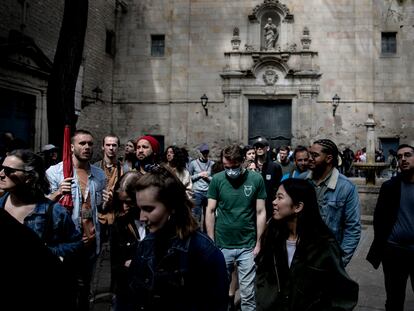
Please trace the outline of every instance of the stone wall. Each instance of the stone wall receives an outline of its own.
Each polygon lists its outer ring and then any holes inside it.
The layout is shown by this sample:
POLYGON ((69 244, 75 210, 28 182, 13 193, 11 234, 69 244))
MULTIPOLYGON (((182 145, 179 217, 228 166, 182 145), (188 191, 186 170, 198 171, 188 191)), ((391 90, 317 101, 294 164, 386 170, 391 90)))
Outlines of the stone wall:
MULTIPOLYGON (((99 141, 104 134, 114 130, 112 126, 112 79, 114 59, 105 50, 106 30, 116 31, 116 1, 101 0, 99 1, 89 1, 88 27, 86 32, 85 47, 83 56, 82 73, 83 79, 81 84, 82 100, 90 104, 80 113, 78 127, 90 129, 99 141), (99 101, 94 101, 95 95, 92 90, 97 86, 103 91, 99 101)), ((36 44, 52 63, 59 36, 64 6, 64 0, 24 1, 5 0, 0 2, 0 38, 7 40, 10 30, 16 30, 21 31, 27 36, 33 39, 35 46, 36 44), (26 3, 25 18, 22 20, 23 12, 22 3, 26 3), (25 27, 20 27, 23 21, 25 27)), ((39 150, 43 144, 48 143, 47 139, 45 106, 46 100, 44 96, 47 86, 47 78, 43 83, 40 90, 36 94, 38 103, 37 108, 41 117, 36 124, 36 140, 34 149, 39 150)), ((0 85, 21 92, 26 93, 36 85, 26 86, 34 78, 26 74, 22 76, 22 72, 0 69, 0 80, 2 76, 7 76, 6 81, 0 81, 0 85)))
MULTIPOLYGON (((242 51, 246 44, 259 43, 249 17, 255 7, 263 1, 174 1, 129 1, 129 10, 120 23, 119 32, 119 48, 115 67, 114 90, 114 104, 119 113, 113 127, 125 137, 146 132, 165 136, 166 144, 183 144, 192 148, 205 141, 219 147, 232 141, 247 142, 246 94, 242 90, 226 97, 223 93, 223 81, 220 75, 228 64, 224 53, 232 50, 231 42, 233 27, 239 27, 242 51), (166 56, 159 58, 150 56, 151 34, 166 34, 166 56), (209 98, 209 115, 205 116, 199 98, 205 93, 209 98)), ((290 0, 282 1, 294 17, 291 26, 282 31, 281 38, 301 50, 301 35, 305 25, 309 28, 311 40, 310 50, 317 53, 315 67, 321 75, 317 95, 307 103, 298 99, 297 114, 293 119, 293 143, 308 143, 320 137, 331 137, 342 147, 348 144, 354 150, 365 146, 366 135, 364 124, 369 113, 373 113, 377 124, 377 137, 399 137, 401 142, 414 141, 413 89, 410 85, 414 75, 412 49, 414 30, 410 26, 414 5, 408 2, 388 1, 356 1, 344 0, 332 2, 290 0), (397 31, 398 53, 392 56, 381 55, 381 31, 397 31), (332 116, 332 98, 335 93, 342 98, 335 117, 332 116), (390 17, 391 12, 398 15, 390 17)), ((278 97, 278 92, 268 95, 264 86, 260 94, 270 100, 278 97)), ((230 87, 239 88, 244 78, 232 80, 230 87)), ((294 101, 301 94, 291 94, 294 101)), ((292 80, 292 87, 296 87, 297 80, 292 80)))

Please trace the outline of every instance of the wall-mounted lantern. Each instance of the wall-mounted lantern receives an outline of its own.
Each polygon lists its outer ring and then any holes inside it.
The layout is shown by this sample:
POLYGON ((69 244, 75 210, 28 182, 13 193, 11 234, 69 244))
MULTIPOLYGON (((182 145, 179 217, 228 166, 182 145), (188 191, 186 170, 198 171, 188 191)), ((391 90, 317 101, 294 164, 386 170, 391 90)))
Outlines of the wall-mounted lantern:
POLYGON ((207 106, 208 102, 208 96, 207 98, 206 94, 202 94, 204 95, 200 97, 201 103, 203 107, 203 108, 205 111, 206 116, 208 116, 208 110, 207 106))
POLYGON ((332 99, 333 113, 333 117, 335 117, 336 111, 339 105, 341 99, 336 93, 335 95, 332 99))

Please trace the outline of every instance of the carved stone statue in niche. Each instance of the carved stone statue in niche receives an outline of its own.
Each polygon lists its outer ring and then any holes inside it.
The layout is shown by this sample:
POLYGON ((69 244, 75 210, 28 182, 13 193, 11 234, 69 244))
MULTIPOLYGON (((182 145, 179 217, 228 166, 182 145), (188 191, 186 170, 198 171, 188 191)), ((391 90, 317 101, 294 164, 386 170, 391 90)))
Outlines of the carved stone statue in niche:
POLYGON ((266 49, 268 51, 275 50, 276 43, 279 35, 277 26, 272 22, 272 18, 268 18, 268 22, 267 23, 264 27, 265 47, 265 51, 266 49))

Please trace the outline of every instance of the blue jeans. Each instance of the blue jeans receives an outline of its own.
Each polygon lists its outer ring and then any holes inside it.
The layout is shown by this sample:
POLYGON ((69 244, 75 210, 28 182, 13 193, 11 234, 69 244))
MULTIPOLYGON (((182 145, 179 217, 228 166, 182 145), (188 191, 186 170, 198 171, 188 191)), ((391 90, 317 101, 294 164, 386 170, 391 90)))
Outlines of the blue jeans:
POLYGON ((194 192, 193 194, 194 204, 194 208, 192 209, 192 213, 193 215, 199 223, 201 226, 202 215, 205 213, 205 209, 207 205, 207 192, 194 192))
POLYGON ((256 311, 255 292, 255 277, 256 275, 254 257, 253 252, 253 248, 230 249, 222 248, 221 250, 224 256, 226 263, 228 273, 229 283, 231 282, 231 276, 235 262, 238 268, 239 286, 241 301, 241 311, 256 311))

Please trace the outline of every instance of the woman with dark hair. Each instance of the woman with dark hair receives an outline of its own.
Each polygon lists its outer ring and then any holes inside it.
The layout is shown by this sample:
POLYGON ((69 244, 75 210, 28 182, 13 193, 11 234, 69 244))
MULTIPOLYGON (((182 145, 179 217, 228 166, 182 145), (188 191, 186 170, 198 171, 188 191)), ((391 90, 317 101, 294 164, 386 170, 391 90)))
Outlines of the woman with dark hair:
POLYGON ((273 213, 267 228, 261 237, 261 250, 256 259, 257 267, 256 285, 257 305, 257 311, 278 310, 303 311, 351 310, 355 307, 358 300, 358 284, 351 280, 344 269, 341 257, 341 250, 336 240, 320 216, 315 190, 306 180, 289 178, 283 181, 278 190, 273 205, 273 213))
POLYGON ((134 310, 152 310, 191 311, 203 310, 207 311, 226 310, 228 290, 226 266, 222 253, 214 244, 212 240, 198 230, 198 224, 190 212, 193 204, 186 194, 185 187, 167 167, 157 165, 139 179, 135 186, 137 205, 140 209, 140 220, 146 224, 149 233, 139 245, 130 266, 129 274, 132 293, 134 310))
POLYGON ((181 148, 174 146, 168 146, 164 154, 164 162, 175 174, 181 182, 182 182, 186 189, 187 195, 192 199, 192 182, 190 174, 186 166, 186 161, 187 159, 181 148))
POLYGON ((134 189, 136 183, 141 175, 135 171, 129 171, 123 175, 119 181, 115 184, 113 202, 115 217, 111 233, 110 245, 111 257, 111 278, 113 291, 115 295, 113 301, 113 311, 117 311, 126 310, 128 301, 127 295, 129 290, 128 280, 128 276, 127 272, 135 250, 140 241, 144 238, 146 234, 144 224, 139 221, 139 210, 136 205, 136 201, 134 189))

